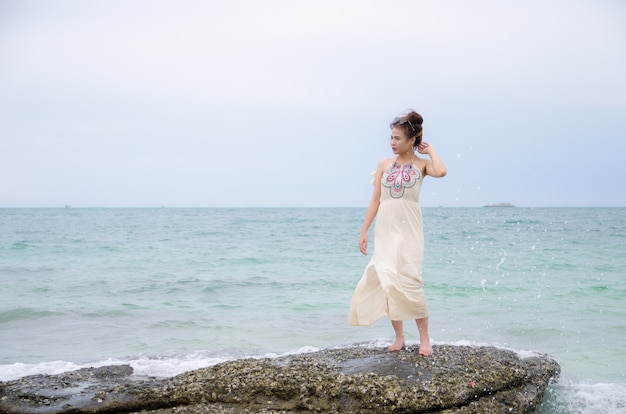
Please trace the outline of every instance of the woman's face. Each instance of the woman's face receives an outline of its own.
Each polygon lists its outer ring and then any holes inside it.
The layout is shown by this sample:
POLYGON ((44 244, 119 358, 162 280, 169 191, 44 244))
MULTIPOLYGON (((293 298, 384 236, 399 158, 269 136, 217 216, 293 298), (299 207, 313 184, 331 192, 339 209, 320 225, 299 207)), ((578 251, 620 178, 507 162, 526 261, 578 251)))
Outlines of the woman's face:
POLYGON ((403 128, 396 126, 391 129, 391 147, 394 154, 400 154, 413 151, 413 144, 415 140, 413 137, 410 141, 407 137, 406 133, 403 128))

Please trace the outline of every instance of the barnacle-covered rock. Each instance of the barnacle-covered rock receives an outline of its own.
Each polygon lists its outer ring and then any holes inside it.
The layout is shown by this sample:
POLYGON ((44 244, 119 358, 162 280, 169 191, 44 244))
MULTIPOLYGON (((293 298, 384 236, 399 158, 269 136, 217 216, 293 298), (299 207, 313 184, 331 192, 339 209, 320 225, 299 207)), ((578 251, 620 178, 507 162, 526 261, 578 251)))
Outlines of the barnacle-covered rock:
POLYGON ((132 369, 127 366, 92 368, 51 376, 38 375, 0 384, 0 413, 103 413, 107 412, 196 413, 254 413, 333 412, 382 413, 402 412, 455 413, 531 413, 540 403, 545 389, 559 374, 559 364, 547 355, 522 358, 514 352, 493 347, 435 345, 433 357, 421 357, 416 350, 409 348, 399 352, 357 346, 343 349, 329 349, 311 353, 274 358, 236 360, 166 378, 138 378, 131 375, 132 369))

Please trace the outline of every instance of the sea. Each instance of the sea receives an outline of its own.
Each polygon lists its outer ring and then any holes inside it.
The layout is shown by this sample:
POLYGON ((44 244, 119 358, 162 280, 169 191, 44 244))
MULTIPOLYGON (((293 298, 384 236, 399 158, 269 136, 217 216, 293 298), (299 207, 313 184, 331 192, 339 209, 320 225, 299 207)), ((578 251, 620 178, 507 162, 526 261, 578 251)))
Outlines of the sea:
MULTIPOLYGON (((394 337, 390 324, 385 318, 370 327, 347 326, 347 315, 352 293, 369 259, 358 251, 358 240, 365 208, 1 208, 0 213, 0 382, 37 374, 55 374, 84 367, 129 364, 136 375, 168 376, 238 358, 269 357, 351 346, 387 346, 394 337)), ((562 365, 560 380, 549 387, 538 413, 626 413, 626 208, 424 207, 425 258, 423 274, 430 315, 430 334, 434 344, 490 345, 513 350, 523 356, 548 353, 562 365)), ((416 346, 419 338, 414 322, 406 321, 405 328, 408 346, 416 346)))

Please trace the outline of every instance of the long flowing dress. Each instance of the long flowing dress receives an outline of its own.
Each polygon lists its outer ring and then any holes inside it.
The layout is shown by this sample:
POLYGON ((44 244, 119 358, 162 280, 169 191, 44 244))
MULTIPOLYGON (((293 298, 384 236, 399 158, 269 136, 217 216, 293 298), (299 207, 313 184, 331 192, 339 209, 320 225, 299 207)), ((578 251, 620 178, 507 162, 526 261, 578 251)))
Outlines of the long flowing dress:
POLYGON ((419 319, 428 316, 425 296, 423 291, 422 270, 424 243, 422 216, 419 201, 419 195, 423 179, 421 172, 412 164, 402 165, 395 162, 385 170, 382 177, 380 203, 376 218, 374 233, 374 253, 355 289, 351 303, 348 319, 349 325, 371 325, 383 316, 389 316, 391 320, 400 320, 419 319))

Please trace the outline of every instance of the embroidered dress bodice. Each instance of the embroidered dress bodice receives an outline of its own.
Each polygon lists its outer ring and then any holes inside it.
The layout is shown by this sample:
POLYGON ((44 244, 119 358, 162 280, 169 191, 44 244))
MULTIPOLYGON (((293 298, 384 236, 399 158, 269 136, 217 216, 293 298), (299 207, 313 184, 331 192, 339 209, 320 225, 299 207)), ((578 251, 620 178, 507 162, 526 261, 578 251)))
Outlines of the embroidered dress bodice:
POLYGON ((419 197, 422 181, 422 174, 413 163, 409 164, 400 164, 395 161, 383 172, 381 183, 381 202, 389 198, 396 199, 403 199, 407 201, 419 202, 419 197))

